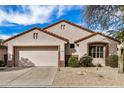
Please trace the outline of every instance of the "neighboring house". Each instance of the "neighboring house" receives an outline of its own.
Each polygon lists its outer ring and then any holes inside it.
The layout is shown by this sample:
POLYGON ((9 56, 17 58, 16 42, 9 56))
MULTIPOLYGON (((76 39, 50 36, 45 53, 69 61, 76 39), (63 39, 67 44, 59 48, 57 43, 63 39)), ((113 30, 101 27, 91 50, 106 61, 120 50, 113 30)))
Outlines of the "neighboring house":
POLYGON ((60 67, 67 65, 68 58, 71 56, 76 56, 79 58, 83 56, 85 54, 87 54, 93 57, 93 63, 96 64, 102 64, 103 66, 108 65, 107 57, 112 54, 116 54, 117 52, 117 46, 120 42, 117 40, 111 37, 105 35, 101 33, 94 32, 88 29, 82 27, 73 23, 69 22, 65 20, 61 20, 61 21, 55 23, 42 29, 37 27, 35 27, 29 30, 12 37, 8 39, 3 42, 4 45, 8 46, 8 65, 12 64, 10 65, 18 66, 19 63, 22 58, 25 58, 29 60, 37 66, 62 66, 60 67))
POLYGON ((6 64, 7 61, 7 47, 5 46, 0 45, 0 61, 5 61, 6 64))

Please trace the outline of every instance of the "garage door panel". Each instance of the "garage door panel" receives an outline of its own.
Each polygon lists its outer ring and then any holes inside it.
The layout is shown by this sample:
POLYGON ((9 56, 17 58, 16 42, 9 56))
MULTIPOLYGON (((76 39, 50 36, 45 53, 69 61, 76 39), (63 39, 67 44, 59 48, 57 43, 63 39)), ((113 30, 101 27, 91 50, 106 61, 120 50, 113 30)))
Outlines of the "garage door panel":
POLYGON ((16 56, 18 63, 20 59, 21 61, 21 58, 25 58, 29 60, 33 63, 36 65, 34 66, 58 66, 58 49, 56 48, 18 48, 17 50, 16 48, 16 53, 19 53, 17 54, 18 56, 17 58, 16 56))

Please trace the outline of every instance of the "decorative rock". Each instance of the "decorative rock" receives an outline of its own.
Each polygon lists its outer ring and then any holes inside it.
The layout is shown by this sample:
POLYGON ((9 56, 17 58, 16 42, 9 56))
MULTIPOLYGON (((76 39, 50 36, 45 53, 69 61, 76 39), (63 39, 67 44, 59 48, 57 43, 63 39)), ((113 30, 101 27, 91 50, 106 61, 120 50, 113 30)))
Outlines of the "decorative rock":
POLYGON ((86 73, 87 72, 79 71, 76 73, 79 75, 85 75, 86 73))
POLYGON ((97 66, 96 70, 98 71, 99 70, 97 66))
POLYGON ((57 71, 61 71, 62 70, 58 67, 57 71))
POLYGON ((7 68, 5 67, 0 67, 0 70, 5 70, 7 68))
POLYGON ((104 76, 100 74, 98 74, 98 77, 103 78, 104 78, 104 76))

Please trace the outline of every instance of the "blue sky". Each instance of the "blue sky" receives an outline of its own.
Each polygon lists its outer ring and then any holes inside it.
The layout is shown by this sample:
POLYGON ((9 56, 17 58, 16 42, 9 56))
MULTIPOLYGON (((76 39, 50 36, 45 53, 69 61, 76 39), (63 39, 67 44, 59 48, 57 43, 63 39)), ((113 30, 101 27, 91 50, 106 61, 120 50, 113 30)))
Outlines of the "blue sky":
POLYGON ((85 27, 86 27, 86 25, 84 19, 81 20, 82 16, 81 18, 82 9, 84 9, 84 6, 71 6, 73 5, 66 6, 60 5, 62 6, 37 6, 39 5, 33 6, 29 6, 23 5, 25 6, 18 6, 13 5, 9 6, 0 6, 0 38, 5 39, 13 35, 15 35, 26 30, 31 28, 35 26, 38 26, 42 28, 49 25, 62 19, 68 20, 77 24, 82 25, 85 27))

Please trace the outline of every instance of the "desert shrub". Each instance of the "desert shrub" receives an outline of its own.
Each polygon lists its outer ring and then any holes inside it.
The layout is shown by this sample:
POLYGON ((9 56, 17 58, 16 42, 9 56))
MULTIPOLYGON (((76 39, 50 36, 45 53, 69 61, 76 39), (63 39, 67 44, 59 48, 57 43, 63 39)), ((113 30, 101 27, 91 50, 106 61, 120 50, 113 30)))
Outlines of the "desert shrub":
POLYGON ((89 55, 84 55, 84 56, 80 58, 79 64, 84 67, 89 67, 93 66, 92 59, 93 61, 92 57, 88 56, 89 55))
POLYGON ((0 67, 4 67, 5 66, 5 62, 1 60, 0 61, 0 67))
POLYGON ((102 67, 102 65, 100 64, 95 65, 98 67, 102 67))
POLYGON ((68 66, 73 67, 79 67, 78 58, 79 57, 75 57, 73 56, 69 58, 68 62, 68 66))
POLYGON ((113 68, 118 67, 118 56, 116 55, 110 55, 108 58, 109 63, 110 67, 115 67, 113 68))

